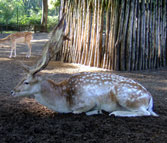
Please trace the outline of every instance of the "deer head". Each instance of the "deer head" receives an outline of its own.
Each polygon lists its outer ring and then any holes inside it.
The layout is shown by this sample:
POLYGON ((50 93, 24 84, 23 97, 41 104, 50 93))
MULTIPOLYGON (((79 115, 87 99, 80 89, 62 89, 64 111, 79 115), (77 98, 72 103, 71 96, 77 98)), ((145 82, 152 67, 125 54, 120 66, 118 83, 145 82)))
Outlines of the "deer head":
POLYGON ((26 71, 26 75, 19 83, 14 89, 15 90, 11 91, 12 95, 15 96, 20 96, 31 95, 39 90, 39 83, 41 80, 42 79, 38 76, 35 75, 42 70, 47 66, 50 61, 55 55, 57 53, 62 49, 64 39, 65 40, 69 40, 69 38, 68 37, 64 35, 65 26, 65 13, 63 16, 57 25, 57 26, 54 27, 50 34, 51 34, 51 36, 48 42, 46 43, 42 53, 42 56, 33 67, 31 67, 27 66, 22 63, 20 63, 25 71, 26 71))

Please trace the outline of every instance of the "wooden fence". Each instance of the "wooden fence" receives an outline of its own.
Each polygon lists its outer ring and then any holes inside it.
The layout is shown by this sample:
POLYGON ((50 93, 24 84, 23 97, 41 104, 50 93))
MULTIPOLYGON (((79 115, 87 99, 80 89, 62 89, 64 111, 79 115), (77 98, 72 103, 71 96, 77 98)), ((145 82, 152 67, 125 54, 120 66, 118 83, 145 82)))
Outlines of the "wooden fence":
POLYGON ((167 65, 167 0, 62 0, 61 3, 62 10, 61 13, 66 12, 67 16, 66 21, 67 26, 64 32, 69 33, 71 41, 65 42, 61 53, 57 54, 56 59, 59 60, 61 59, 66 62, 70 62, 83 64, 91 66, 100 67, 113 70, 141 70, 157 68, 162 67, 167 65))

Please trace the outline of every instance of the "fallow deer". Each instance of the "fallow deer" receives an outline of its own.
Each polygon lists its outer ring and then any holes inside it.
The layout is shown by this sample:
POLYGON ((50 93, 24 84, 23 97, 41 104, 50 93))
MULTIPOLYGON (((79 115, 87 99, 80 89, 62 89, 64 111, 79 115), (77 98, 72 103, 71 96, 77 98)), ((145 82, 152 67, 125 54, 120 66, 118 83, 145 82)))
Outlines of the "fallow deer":
POLYGON ((9 58, 16 57, 16 44, 19 43, 23 43, 27 44, 28 48, 29 49, 27 54, 26 56, 28 59, 31 55, 31 50, 32 46, 31 45, 31 41, 33 37, 31 32, 19 32, 11 34, 6 37, 2 39, 0 39, 0 43, 5 44, 9 44, 11 45, 11 49, 9 58), (14 57, 13 54, 13 50, 14 52, 14 57))
POLYGON ((62 19, 57 27, 53 32, 51 38, 46 45, 43 55, 42 59, 38 62, 36 66, 31 69, 26 67, 24 67, 27 72, 26 76, 14 89, 11 93, 13 97, 34 95, 37 102, 56 112, 63 113, 72 113, 77 114, 82 113, 86 113, 86 115, 100 114, 104 111, 109 112, 109 115, 112 115, 124 117, 149 116, 159 116, 152 110, 153 106, 153 99, 150 93, 140 84, 131 79, 120 76, 115 74, 109 73, 80 73, 72 75, 71 77, 59 83, 55 83, 55 82, 49 79, 45 79, 36 74, 46 67, 53 56, 53 47, 57 47, 57 50, 54 50, 57 52, 61 49, 64 37, 62 23, 62 19))

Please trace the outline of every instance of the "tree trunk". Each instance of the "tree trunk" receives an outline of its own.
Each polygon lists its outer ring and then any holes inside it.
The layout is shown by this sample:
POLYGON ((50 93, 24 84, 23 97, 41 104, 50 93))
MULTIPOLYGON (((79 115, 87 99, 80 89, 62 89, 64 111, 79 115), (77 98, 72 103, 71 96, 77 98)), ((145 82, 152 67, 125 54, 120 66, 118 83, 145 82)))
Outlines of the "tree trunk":
MULTIPOLYGON (((114 16, 114 21, 113 25, 114 23, 113 36, 112 44, 113 54, 113 66, 112 64, 113 70, 116 70, 117 66, 119 63, 116 63, 120 61, 118 60, 119 61, 115 61, 120 58, 118 58, 119 52, 119 50, 117 46, 116 45, 118 33, 119 27, 119 16, 120 12, 118 12, 118 11, 120 4, 118 0, 115 0, 114 16)), ((120 44, 120 41, 119 42, 120 44)))
POLYGON ((82 18, 81 13, 81 7, 80 9, 81 5, 81 0, 77 1, 79 0, 74 0, 77 2, 75 2, 77 6, 76 9, 76 15, 75 13, 74 18, 75 20, 77 25, 73 27, 75 31, 75 37, 73 45, 73 48, 75 48, 75 61, 73 62, 77 63, 78 61, 78 54, 80 50, 80 46, 81 36, 81 16, 82 18))
POLYGON ((155 45, 156 47, 155 42, 155 33, 154 35, 155 31, 155 14, 156 10, 155 9, 155 5, 153 1, 152 2, 152 10, 153 8, 152 17, 152 68, 155 68, 154 60, 155 62, 154 58, 155 60, 155 51, 154 53, 155 49, 155 45))
POLYGON ((135 70, 136 55, 136 46, 137 38, 136 40, 137 36, 136 33, 137 35, 137 28, 136 30, 137 24, 137 19, 136 21, 137 13, 137 1, 139 0, 135 0, 134 4, 134 8, 133 23, 133 28, 132 43, 132 54, 131 52, 132 56, 131 55, 132 59, 131 64, 131 69, 132 71, 135 70))
POLYGON ((122 0, 121 1, 120 7, 121 6, 120 8, 119 21, 118 34, 117 39, 115 45, 115 70, 120 70, 120 51, 121 43, 123 36, 122 37, 123 31, 123 26, 124 20, 125 6, 125 2, 126 1, 122 0))
POLYGON ((87 20, 86 25, 87 29, 86 34, 86 42, 85 49, 86 47, 85 52, 84 64, 86 65, 88 63, 88 59, 90 46, 91 31, 91 22, 92 24, 91 19, 91 3, 90 1, 87 7, 87 19, 86 17, 87 20))
POLYGON ((154 67, 157 68, 158 66, 158 48, 159 44, 157 43, 159 43, 158 38, 159 34, 158 23, 158 3, 156 0, 155 7, 155 31, 154 35, 155 39, 155 48, 154 46, 155 50, 155 52, 154 50, 155 54, 154 63, 154 67))
POLYGON ((135 70, 138 70, 139 68, 139 56, 140 42, 140 20, 141 22, 140 18, 141 20, 140 15, 141 15, 140 12, 141 14, 140 8, 140 4, 138 0, 137 1, 137 32, 136 45, 136 57, 135 66, 135 70))
POLYGON ((42 7, 42 13, 41 26, 42 24, 41 32, 47 32, 47 23, 48 9, 48 0, 43 0, 42 7))
POLYGON ((148 46, 149 38, 149 12, 150 14, 149 9, 149 4, 147 1, 146 6, 146 13, 145 11, 146 16, 146 20, 145 23, 146 21, 145 26, 145 62, 144 60, 145 64, 144 69, 146 69, 147 71, 148 67, 148 62, 149 62, 148 58, 149 52, 149 47, 148 49, 149 45, 148 46))
POLYGON ((162 20, 163 18, 162 24, 163 22, 162 31, 162 46, 163 52, 162 50, 163 54, 163 58, 162 56, 163 63, 163 66, 167 65, 167 38, 166 34, 167 30, 167 16, 166 18, 167 14, 167 1, 162 1, 162 8, 163 6, 162 11, 162 20))
POLYGON ((149 27, 148 34, 148 50, 149 48, 148 53, 148 68, 151 69, 152 68, 151 64, 152 54, 152 9, 153 11, 152 6, 152 0, 150 0, 149 7, 149 11, 148 9, 149 13, 149 25, 148 29, 149 27))
POLYGON ((109 55, 108 47, 109 39, 110 24, 110 19, 111 15, 110 11, 111 5, 111 1, 107 1, 106 5, 107 3, 106 17, 106 31, 105 38, 104 53, 103 66, 102 65, 103 68, 107 68, 109 55))
POLYGON ((96 43, 96 51, 94 60, 94 64, 96 67, 100 67, 101 63, 101 58, 102 46, 103 26, 103 19, 104 7, 103 9, 104 5, 104 0, 100 1, 102 0, 98 0, 98 12, 97 27, 97 35, 96 40, 97 38, 96 43))
POLYGON ((127 28, 129 16, 129 12, 130 0, 126 0, 126 5, 125 16, 123 30, 123 37, 121 43, 121 70, 125 71, 124 70, 126 69, 126 65, 125 50, 126 40, 127 28))
POLYGON ((87 23, 88 21, 87 16, 87 12, 86 14, 87 10, 87 7, 90 7, 86 5, 89 5, 87 4, 87 0, 85 1, 83 1, 84 5, 83 14, 84 15, 83 18, 84 22, 83 23, 83 32, 84 30, 83 39, 83 45, 82 43, 83 47, 82 45, 82 50, 80 62, 82 65, 84 62, 84 58, 86 53, 86 49, 85 46, 86 48, 86 43, 87 29, 87 23))
POLYGON ((96 37, 96 31, 97 27, 96 29, 97 25, 97 0, 95 0, 94 11, 93 21, 92 26, 92 30, 91 28, 92 32, 91 43, 90 55, 89 53, 90 58, 89 62, 89 66, 93 66, 95 53, 95 49, 96 37))
POLYGON ((145 58, 144 54, 145 56, 145 1, 143 0, 141 3, 141 23, 140 27, 141 31, 140 36, 140 46, 139 61, 139 70, 145 69, 144 68, 144 64, 146 64, 144 62, 145 58))
POLYGON ((130 5, 130 12, 128 26, 127 40, 126 53, 126 70, 130 71, 131 67, 131 59, 132 45, 132 41, 133 27, 133 21, 134 7, 134 1, 131 0, 130 5))

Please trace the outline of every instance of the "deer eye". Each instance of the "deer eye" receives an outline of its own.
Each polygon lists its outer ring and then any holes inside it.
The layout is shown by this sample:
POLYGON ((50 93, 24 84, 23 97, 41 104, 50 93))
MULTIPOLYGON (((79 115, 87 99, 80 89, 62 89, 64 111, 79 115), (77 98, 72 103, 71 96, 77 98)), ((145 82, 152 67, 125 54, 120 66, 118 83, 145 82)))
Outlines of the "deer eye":
POLYGON ((28 85, 30 83, 28 82, 24 82, 25 85, 28 85))

